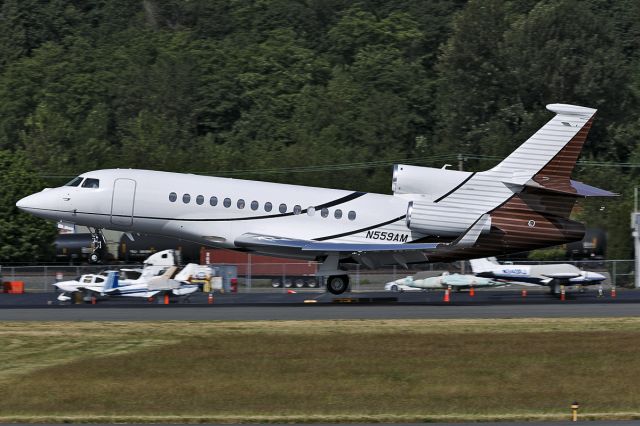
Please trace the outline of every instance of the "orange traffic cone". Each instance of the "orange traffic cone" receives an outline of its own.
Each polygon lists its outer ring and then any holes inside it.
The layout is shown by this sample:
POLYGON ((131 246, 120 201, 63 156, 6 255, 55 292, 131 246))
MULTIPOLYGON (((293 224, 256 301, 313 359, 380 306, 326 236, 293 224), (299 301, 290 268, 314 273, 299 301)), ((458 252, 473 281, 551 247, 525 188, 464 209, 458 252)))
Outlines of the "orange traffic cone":
POLYGON ((288 289, 287 292, 287 294, 296 294, 296 291, 291 289, 288 289))
POLYGON ((169 296, 170 295, 166 294, 164 296, 164 304, 167 305, 169 304, 169 296))
POLYGON ((471 286, 469 291, 469 295, 470 297, 474 297, 475 295, 475 290, 473 286, 471 286))
POLYGON ((527 291, 526 289, 522 289, 522 290, 521 294, 523 298, 526 297, 527 297, 527 291))
POLYGON ((567 300, 566 299, 564 286, 561 286, 560 300, 563 301, 567 300))
POLYGON ((446 303, 449 303, 450 301, 450 287, 445 290, 444 297, 443 301, 446 303))
POLYGON ((612 287, 611 292, 611 297, 614 298, 616 297, 616 288, 614 287, 612 287))
POLYGON ((91 304, 96 304, 96 298, 97 297, 93 296, 91 298, 91 304))
POLYGON ((208 296, 208 304, 213 304, 214 300, 214 298, 213 293, 209 293, 208 296))

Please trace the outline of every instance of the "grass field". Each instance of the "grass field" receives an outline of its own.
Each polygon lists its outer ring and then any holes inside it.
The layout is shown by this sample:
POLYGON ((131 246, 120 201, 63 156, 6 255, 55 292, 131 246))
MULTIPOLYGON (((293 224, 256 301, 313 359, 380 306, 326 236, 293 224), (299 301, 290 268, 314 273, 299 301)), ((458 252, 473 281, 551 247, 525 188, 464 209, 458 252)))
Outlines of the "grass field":
POLYGON ((95 322, 5 323, 0 326, 0 390, 0 421, 186 421, 190 422, 291 421, 421 421, 455 419, 566 419, 572 400, 580 401, 582 414, 590 418, 640 418, 640 364, 637 360, 640 346, 640 318, 616 319, 432 320, 260 322, 95 322))

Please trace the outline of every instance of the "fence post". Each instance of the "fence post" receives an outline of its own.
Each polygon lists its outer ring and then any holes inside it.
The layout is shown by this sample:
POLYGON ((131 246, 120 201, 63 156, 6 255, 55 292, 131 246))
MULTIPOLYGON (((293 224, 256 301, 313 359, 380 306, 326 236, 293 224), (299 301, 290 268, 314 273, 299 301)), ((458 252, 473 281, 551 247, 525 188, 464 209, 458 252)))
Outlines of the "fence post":
POLYGON ((43 285, 43 292, 46 292, 47 278, 48 274, 48 270, 47 266, 44 266, 44 270, 43 285))
POLYGON ((252 256, 249 252, 248 257, 247 271, 246 282, 246 286, 248 291, 252 290, 251 289, 252 269, 252 256))

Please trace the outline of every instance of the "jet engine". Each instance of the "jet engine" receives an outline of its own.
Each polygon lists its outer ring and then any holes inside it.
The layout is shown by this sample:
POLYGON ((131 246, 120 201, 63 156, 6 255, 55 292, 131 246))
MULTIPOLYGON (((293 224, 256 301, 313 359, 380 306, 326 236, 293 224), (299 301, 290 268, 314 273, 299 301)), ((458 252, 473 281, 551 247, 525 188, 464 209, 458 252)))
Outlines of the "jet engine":
MULTIPOLYGON (((479 216, 477 212, 471 211, 462 207, 452 206, 446 206, 431 202, 414 201, 409 201, 406 218, 407 227, 411 230, 434 236, 456 237, 461 235, 478 220, 479 216)), ((481 232, 485 234, 489 232, 491 227, 490 217, 481 232)))
POLYGON ((398 164, 394 166, 392 185, 392 189, 395 195, 402 194, 423 194, 434 200, 439 198, 458 186, 471 176, 474 173, 454 170, 432 168, 398 164))

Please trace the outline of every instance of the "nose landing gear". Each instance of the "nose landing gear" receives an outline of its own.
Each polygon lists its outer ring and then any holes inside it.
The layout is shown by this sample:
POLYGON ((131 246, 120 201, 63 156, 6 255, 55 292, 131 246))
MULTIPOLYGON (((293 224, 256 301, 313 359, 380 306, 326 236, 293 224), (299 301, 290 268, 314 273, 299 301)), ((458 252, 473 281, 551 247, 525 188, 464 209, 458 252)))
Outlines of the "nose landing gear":
POLYGON ((92 238, 92 252, 89 257, 89 261, 92 263, 100 263, 104 258, 106 247, 106 241, 103 234, 101 229, 97 228, 89 228, 92 238))

